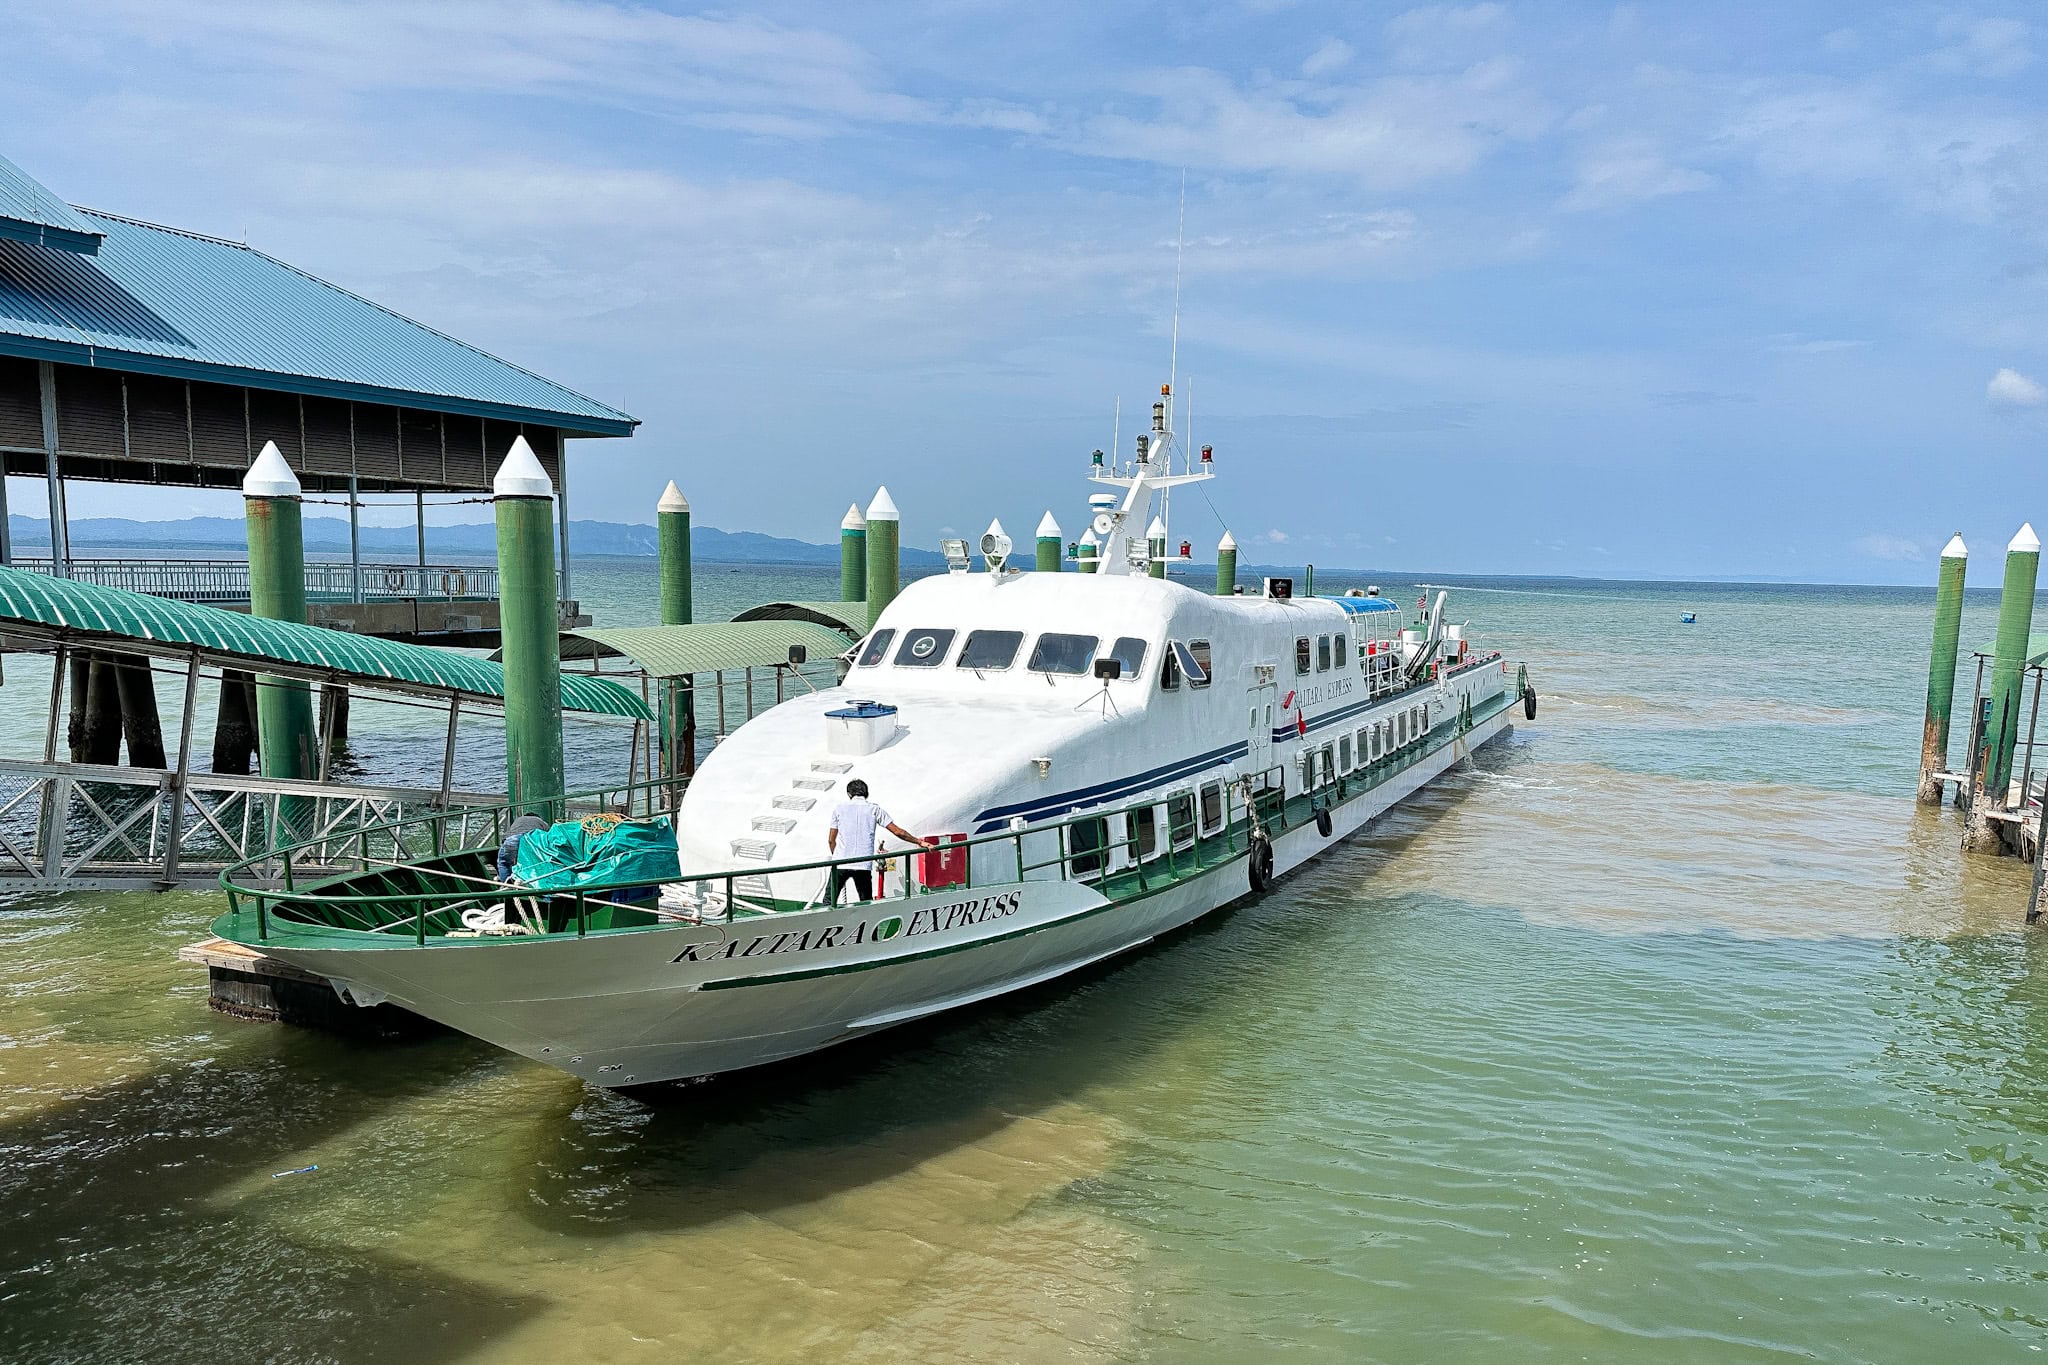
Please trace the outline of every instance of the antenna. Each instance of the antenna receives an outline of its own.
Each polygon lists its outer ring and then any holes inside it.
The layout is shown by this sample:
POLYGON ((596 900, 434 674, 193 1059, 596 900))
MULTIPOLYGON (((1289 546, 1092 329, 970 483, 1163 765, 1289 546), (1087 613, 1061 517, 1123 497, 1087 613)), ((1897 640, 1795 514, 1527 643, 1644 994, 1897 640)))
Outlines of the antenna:
POLYGON ((1121 457, 1120 442, 1120 394, 1115 400, 1115 416, 1113 422, 1113 437, 1110 449, 1111 468, 1114 469, 1121 457))
MULTIPOLYGON (((1180 194, 1176 247, 1176 269, 1169 370, 1169 383, 1175 391, 1169 395, 1169 402, 1177 401, 1177 353, 1184 242, 1186 171, 1183 167, 1180 194)), ((1169 409, 1169 426, 1172 413, 1169 409)))

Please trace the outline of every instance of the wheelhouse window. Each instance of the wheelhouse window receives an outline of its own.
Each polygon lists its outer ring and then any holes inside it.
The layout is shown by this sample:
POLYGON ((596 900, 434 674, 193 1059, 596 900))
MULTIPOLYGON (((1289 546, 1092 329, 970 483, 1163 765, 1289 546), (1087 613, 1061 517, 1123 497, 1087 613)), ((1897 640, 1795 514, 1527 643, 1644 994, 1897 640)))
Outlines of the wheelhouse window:
POLYGON ((1312 648, 1310 638, 1300 636, 1295 643, 1295 665, 1298 676, 1308 674, 1312 669, 1312 648))
POLYGON ((1146 641, 1135 637, 1122 637, 1117 639, 1108 656, 1120 665, 1120 678, 1128 680, 1140 677, 1147 651, 1146 641))
POLYGON ((1200 791, 1201 825, 1203 834, 1212 834, 1221 829, 1224 819, 1224 803, 1223 790, 1220 783, 1208 783, 1200 791))
POLYGON ((1052 633, 1046 633, 1039 636, 1028 664, 1030 671, 1059 675, 1080 675, 1088 672, 1098 645, 1098 640, 1095 636, 1052 633))
POLYGON ((1159 679, 1159 686, 1162 691, 1178 690, 1181 682, 1181 666, 1176 650, 1169 645, 1162 653, 1162 658, 1159 679))
POLYGON ((1189 644, 1179 641, 1168 641, 1167 652, 1178 672, 1184 675, 1192 688, 1208 687, 1210 679, 1205 665, 1206 661, 1197 657, 1189 644))
POLYGON ((872 634, 857 659, 858 666, 871 667, 879 665, 883 660, 897 632, 892 628, 877 631, 872 634))
POLYGON ((1211 646, 1208 640, 1189 641, 1186 647, 1196 668, 1186 669, 1192 687, 1208 687, 1213 678, 1213 672, 1211 666, 1211 646))
POLYGON ((920 667, 937 667, 949 651, 956 632, 951 629, 920 628, 907 631, 894 657, 894 663, 899 666, 920 667))
POLYGON ((1023 641, 1022 631, 1008 631, 980 630, 969 633, 961 650, 956 666, 962 668, 998 670, 1010 668, 1023 641))
POLYGON ((1331 666, 1331 642, 1329 636, 1319 636, 1315 638, 1317 643, 1316 660, 1316 671, 1328 671, 1331 666))

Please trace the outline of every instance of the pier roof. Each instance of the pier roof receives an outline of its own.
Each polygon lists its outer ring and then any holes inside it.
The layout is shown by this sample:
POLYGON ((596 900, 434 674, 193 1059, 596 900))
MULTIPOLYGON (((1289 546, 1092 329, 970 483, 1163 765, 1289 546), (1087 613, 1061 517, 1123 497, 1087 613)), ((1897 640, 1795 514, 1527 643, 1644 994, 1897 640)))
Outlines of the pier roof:
MULTIPOLYGON (((0 354, 117 370, 550 426, 583 436, 629 436, 636 419, 302 271, 247 245, 91 210, 68 211, 72 220, 100 238, 94 256, 0 234, 0 354)), ((0 201, 8 196, 0 173, 0 201)))
POLYGON ((844 632, 850 641, 857 640, 866 634, 871 623, 867 602, 834 601, 799 601, 764 603, 741 611, 734 618, 734 622, 747 622, 777 620, 806 621, 844 632))
POLYGON ((841 631, 814 623, 787 619, 724 623, 642 627, 586 628, 564 632, 564 636, 588 641, 606 651, 625 656, 650 677, 678 677, 724 670, 787 665, 791 647, 802 647, 812 661, 828 660, 846 651, 851 640, 841 631))
POLYGON ((96 254, 104 234, 59 198, 4 157, 0 157, 0 237, 87 255, 96 254))
MULTIPOLYGON (((195 651, 210 658, 257 667, 276 665, 377 684, 400 691, 427 691, 501 702, 504 695, 503 666, 487 660, 447 650, 380 639, 298 623, 272 620, 9 568, 0 568, 0 633, 39 633, 65 643, 107 640, 156 645, 158 653, 185 655, 195 651)), ((586 675, 562 674, 560 695, 563 710, 644 720, 652 718, 643 700, 618 682, 586 675)))

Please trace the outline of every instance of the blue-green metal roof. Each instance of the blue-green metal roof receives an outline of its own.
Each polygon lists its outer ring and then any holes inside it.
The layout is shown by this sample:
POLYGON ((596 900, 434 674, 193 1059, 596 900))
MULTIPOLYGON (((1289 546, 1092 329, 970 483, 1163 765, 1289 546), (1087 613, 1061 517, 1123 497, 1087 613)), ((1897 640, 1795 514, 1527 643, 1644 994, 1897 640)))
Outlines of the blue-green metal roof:
POLYGON ((96 253, 104 233, 6 158, 0 156, 0 237, 88 255, 96 253))
POLYGON ((553 426, 581 435, 629 436, 638 420, 443 334, 241 244, 82 209, 76 217, 104 237, 93 257, 0 237, 0 354, 553 426))
MULTIPOLYGON (((370 682, 385 681, 485 698, 503 698, 503 670, 498 663, 447 650, 356 635, 304 624, 272 620, 8 568, 0 568, 0 631, 10 622, 187 647, 251 662, 294 665, 344 674, 370 682)), ((565 710, 650 720, 646 705, 636 693, 611 680, 565 673, 561 678, 561 704, 565 710)))

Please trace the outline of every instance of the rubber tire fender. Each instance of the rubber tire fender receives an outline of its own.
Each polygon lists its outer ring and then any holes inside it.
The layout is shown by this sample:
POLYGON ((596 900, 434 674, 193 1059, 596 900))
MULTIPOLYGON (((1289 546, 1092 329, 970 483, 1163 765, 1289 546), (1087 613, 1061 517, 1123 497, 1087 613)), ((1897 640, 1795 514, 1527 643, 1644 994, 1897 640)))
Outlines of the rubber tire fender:
POLYGON ((1333 824, 1328 806, 1320 806, 1316 808, 1314 820, 1316 828, 1319 834, 1326 838, 1331 835, 1333 824))
POLYGON ((1253 836, 1248 847, 1248 877, 1250 888, 1253 892, 1263 892, 1273 884, 1273 855, 1270 840, 1262 836, 1253 836))
POLYGON ((1537 714, 1537 695, 1532 685, 1525 685, 1522 700, 1526 719, 1534 721, 1537 714))

